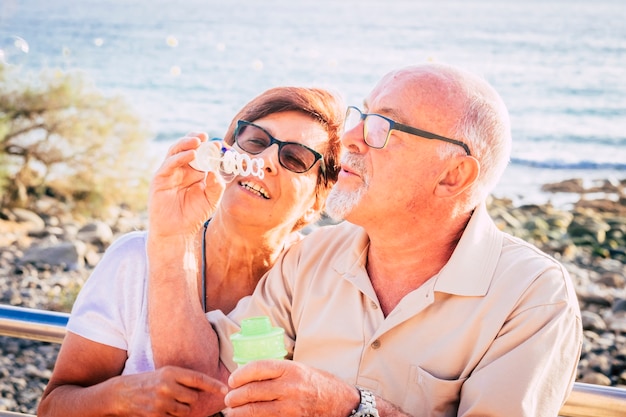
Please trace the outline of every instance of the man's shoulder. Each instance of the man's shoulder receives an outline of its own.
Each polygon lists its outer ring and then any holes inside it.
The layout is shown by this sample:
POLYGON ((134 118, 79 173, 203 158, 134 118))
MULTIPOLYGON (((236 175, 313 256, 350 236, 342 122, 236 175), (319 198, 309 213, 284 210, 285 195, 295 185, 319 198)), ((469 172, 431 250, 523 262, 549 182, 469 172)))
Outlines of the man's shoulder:
POLYGON ((521 263, 534 262, 544 265, 547 267, 562 267, 562 263, 535 245, 518 237, 503 232, 504 239, 503 244, 503 258, 511 262, 517 262, 521 263))
POLYGON ((528 290, 537 289, 534 293, 540 298, 544 297, 548 302, 557 299, 566 300, 573 305, 577 305, 574 285, 569 273, 564 264, 534 245, 514 236, 506 235, 500 259, 501 268, 512 273, 502 275, 508 276, 507 291, 513 291, 514 287, 520 286, 520 293, 529 294, 528 290))

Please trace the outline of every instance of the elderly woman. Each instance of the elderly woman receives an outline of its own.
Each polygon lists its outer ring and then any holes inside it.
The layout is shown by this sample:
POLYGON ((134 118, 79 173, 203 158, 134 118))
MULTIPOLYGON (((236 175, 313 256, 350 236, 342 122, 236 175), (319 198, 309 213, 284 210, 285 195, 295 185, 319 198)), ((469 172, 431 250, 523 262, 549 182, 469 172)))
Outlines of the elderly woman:
POLYGON ((170 274, 175 280, 180 271, 168 271, 166 259, 147 259, 146 245, 177 254, 181 248, 192 248, 193 256, 186 260, 186 268, 196 271, 199 300, 180 299, 180 303, 200 302, 206 310, 220 309, 228 313, 241 298, 251 293, 261 277, 274 263, 284 248, 299 239, 299 230, 317 220, 324 206, 326 196, 337 178, 341 131, 344 108, 336 96, 326 90, 295 87, 280 87, 266 91, 247 104, 234 118, 225 135, 225 141, 239 151, 263 160, 263 177, 241 176, 226 184, 217 175, 201 173, 188 165, 196 157, 196 149, 207 139, 205 134, 190 134, 173 145, 153 180, 149 209, 152 220, 166 213, 180 231, 180 240, 173 241, 167 224, 151 223, 148 232, 134 232, 121 237, 109 248, 77 298, 54 370, 39 407, 38 416, 146 416, 201 415, 208 406, 202 394, 226 389, 219 383, 193 370, 170 366, 159 368, 158 356, 153 358, 150 331, 167 333, 167 324, 159 323, 158 328, 149 329, 149 311, 160 307, 155 303, 148 303, 148 294, 160 290, 149 284, 149 273, 170 274), (170 205, 169 193, 184 193, 184 197, 194 202, 195 214, 191 216, 170 205), (161 234, 171 237, 160 239, 161 234))

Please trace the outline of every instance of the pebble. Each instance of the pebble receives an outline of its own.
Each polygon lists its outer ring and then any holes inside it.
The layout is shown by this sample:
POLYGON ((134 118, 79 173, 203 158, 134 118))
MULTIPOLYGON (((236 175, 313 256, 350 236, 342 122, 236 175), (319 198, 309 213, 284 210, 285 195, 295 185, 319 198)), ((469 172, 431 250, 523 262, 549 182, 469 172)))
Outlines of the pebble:
MULTIPOLYGON (((626 387, 626 181, 601 181, 586 190, 581 179, 573 179, 554 184, 546 184, 544 190, 551 192, 578 192, 581 196, 579 202, 565 209, 546 204, 514 207, 508 199, 490 199, 488 206, 491 214, 499 228, 536 245, 562 262, 572 277, 581 307, 584 341, 576 381, 609 386, 626 387)), ((68 213, 37 213, 22 209, 0 211, 0 304, 69 312, 75 296, 111 242, 122 234, 135 230, 146 230, 146 215, 132 213, 123 208, 111 211, 108 219, 75 219, 68 213)), ((51 375, 60 345, 23 339, 0 336, 0 411, 8 411, 35 414, 40 397, 51 375)), ((332 222, 323 216, 318 224, 308 227, 308 231, 332 222)), ((43 201, 38 207, 54 207, 57 211, 59 205, 43 201)))

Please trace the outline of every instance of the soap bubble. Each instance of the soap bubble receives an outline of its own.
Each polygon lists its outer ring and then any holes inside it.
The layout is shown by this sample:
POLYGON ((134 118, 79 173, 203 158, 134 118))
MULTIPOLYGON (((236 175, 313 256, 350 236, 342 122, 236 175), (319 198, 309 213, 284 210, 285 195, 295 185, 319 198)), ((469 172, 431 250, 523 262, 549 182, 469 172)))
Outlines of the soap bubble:
POLYGON ((26 40, 18 36, 13 35, 3 39, 0 45, 0 62, 17 65, 22 63, 26 58, 30 50, 30 46, 26 40))
POLYGON ((27 42, 22 38, 21 37, 13 36, 14 40, 14 46, 19 50, 24 53, 28 53, 29 51, 29 46, 27 42))
POLYGON ((259 60, 261 59, 257 59, 252 62, 252 68, 256 71, 260 71, 262 70, 264 66, 263 61, 259 60))
POLYGON ((178 39, 175 37, 170 35, 166 38, 166 42, 168 46, 173 47, 173 48, 178 46, 178 39))

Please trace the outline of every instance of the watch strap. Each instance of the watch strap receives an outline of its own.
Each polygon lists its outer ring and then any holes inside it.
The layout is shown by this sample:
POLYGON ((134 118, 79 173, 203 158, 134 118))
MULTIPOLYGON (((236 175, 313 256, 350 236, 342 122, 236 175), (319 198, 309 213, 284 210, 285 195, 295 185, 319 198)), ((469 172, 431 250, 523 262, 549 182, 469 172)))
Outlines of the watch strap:
POLYGON ((376 402, 375 397, 372 392, 366 389, 357 386, 356 388, 359 392, 360 396, 360 402, 357 408, 352 411, 349 417, 379 417, 378 411, 376 407, 376 402))

